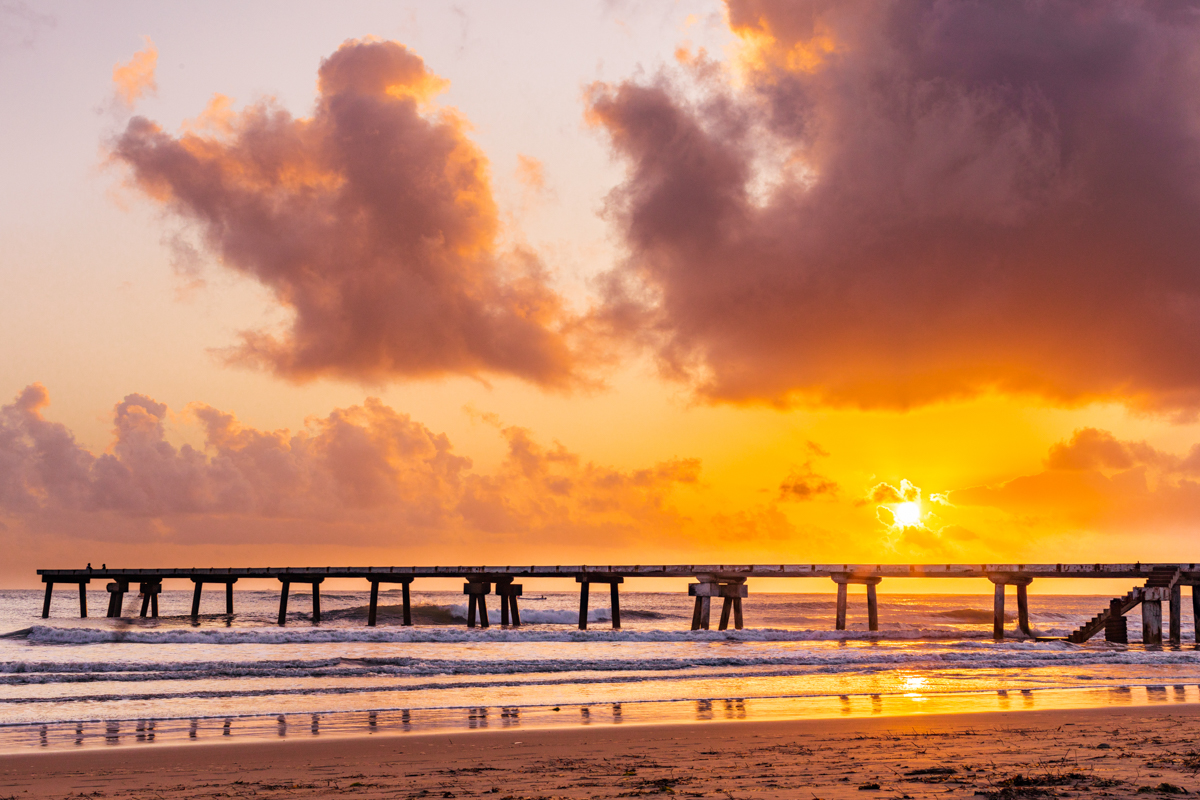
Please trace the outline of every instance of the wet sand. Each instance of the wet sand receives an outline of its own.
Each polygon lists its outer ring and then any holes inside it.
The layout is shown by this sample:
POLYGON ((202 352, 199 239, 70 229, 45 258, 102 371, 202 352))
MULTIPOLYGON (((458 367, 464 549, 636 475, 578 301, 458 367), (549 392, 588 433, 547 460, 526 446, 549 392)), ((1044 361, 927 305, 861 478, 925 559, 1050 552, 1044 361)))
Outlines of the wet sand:
POLYGON ((154 745, 0 756, 0 798, 329 798, 459 798, 481 796, 502 800, 660 796, 733 798, 948 797, 1032 798, 1078 796, 1141 797, 1200 792, 1200 705, 772 722, 718 722, 654 726, 617 725, 547 730, 511 730, 273 742, 255 741, 170 746, 154 745))

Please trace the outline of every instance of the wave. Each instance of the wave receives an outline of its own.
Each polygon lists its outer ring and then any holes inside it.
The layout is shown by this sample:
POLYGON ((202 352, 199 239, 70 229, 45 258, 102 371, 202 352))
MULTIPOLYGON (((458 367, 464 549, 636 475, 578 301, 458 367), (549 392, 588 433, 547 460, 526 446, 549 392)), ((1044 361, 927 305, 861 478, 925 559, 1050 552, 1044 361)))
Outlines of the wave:
POLYGON ((968 667, 1019 668, 1050 665, 1195 663, 1192 652, 1151 652, 1110 648, 1082 648, 1064 645, 970 647, 968 643, 959 643, 920 655, 902 648, 881 652, 873 648, 794 650, 765 654, 621 658, 482 659, 478 660, 396 657, 180 662, 128 661, 67 662, 37 661, 0 662, 0 684, 112 681, 188 680, 196 678, 429 676, 434 675, 530 675, 566 672, 598 673, 619 672, 695 672, 715 668, 785 667, 827 672, 890 669, 896 665, 949 668, 968 667))
MULTIPOLYGON (((977 609, 952 609, 942 611, 926 612, 926 616, 934 618, 969 623, 991 623, 994 618, 993 610, 977 609)), ((1016 615, 1006 612, 1004 616, 1005 621, 1010 622, 1016 620, 1016 615)))
MULTIPOLYGON (((863 631, 793 630, 770 628, 719 631, 594 629, 585 631, 576 630, 520 629, 494 627, 486 629, 421 627, 301 628, 264 627, 260 628, 94 628, 33 625, 27 637, 31 644, 89 644, 112 643, 165 644, 306 644, 340 642, 426 643, 499 642, 585 642, 608 641, 639 642, 793 642, 896 639, 909 640, 942 640, 990 637, 991 631, 966 632, 941 628, 919 628, 888 630, 872 633, 863 631)), ((554 615, 566 612, 542 612, 554 615)))

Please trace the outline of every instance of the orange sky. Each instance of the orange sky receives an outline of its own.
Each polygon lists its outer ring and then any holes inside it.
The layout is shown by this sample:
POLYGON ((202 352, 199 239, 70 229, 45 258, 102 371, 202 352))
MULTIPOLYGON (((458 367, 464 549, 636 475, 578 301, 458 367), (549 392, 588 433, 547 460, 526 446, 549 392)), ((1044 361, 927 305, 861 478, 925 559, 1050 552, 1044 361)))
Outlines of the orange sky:
POLYGON ((1200 22, 1136 4, 787 4, 682 4, 662 16, 640 9, 543 7, 532 31, 480 4, 449 12, 381 7, 293 22, 280 50, 234 31, 224 57, 205 49, 205 11, 110 15, 101 32, 77 8, 5 20, 16 45, 3 55, 34 84, 0 83, 1 99, 22 113, 0 133, 23 202, 4 206, 0 320, 0 535, 5 586, 31 585, 36 567, 249 564, 1191 561, 1200 504, 1200 241, 1192 231, 1200 202, 1200 22))

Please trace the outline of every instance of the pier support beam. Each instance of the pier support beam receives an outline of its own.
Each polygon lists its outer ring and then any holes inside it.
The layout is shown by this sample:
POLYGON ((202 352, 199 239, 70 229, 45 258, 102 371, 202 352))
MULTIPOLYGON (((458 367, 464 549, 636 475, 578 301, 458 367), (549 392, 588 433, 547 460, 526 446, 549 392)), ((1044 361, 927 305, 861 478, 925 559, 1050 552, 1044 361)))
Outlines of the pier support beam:
POLYGON ((1181 600, 1181 586, 1177 583, 1170 588, 1169 611, 1169 626, 1168 643, 1172 645, 1179 645, 1181 641, 1182 615, 1181 600))
POLYGON ((1191 587, 1194 633, 1196 643, 1200 645, 1200 590, 1200 586, 1193 584, 1191 587))
POLYGON ((87 618, 87 586, 90 582, 90 578, 74 576, 73 575, 54 578, 42 577, 45 584, 45 591, 42 612, 42 618, 49 618, 54 584, 77 584, 79 589, 80 613, 81 618, 87 618))
POLYGON ((491 581, 470 581, 464 585, 463 593, 468 596, 468 606, 467 627, 472 628, 476 627, 476 613, 478 612, 481 627, 487 629, 490 625, 485 598, 491 591, 491 581))
POLYGON ((588 625, 589 595, 589 583, 608 584, 610 588, 610 613, 612 628, 618 630, 621 626, 620 617, 619 594, 618 586, 624 581, 624 577, 612 575, 593 573, 578 573, 575 580, 580 584, 580 606, 578 626, 579 630, 586 630, 588 625))
POLYGON ((324 581, 324 576, 297 574, 277 575, 281 583, 281 593, 278 623, 281 626, 285 625, 291 583, 307 583, 311 585, 312 599, 312 620, 314 624, 319 624, 321 619, 320 596, 319 586, 324 581))
POLYGON ((1172 589, 1168 587, 1145 587, 1142 591, 1141 611, 1142 615, 1142 644, 1149 646, 1159 646, 1163 645, 1162 624, 1162 604, 1165 599, 1169 603, 1171 599, 1172 589))
POLYGON ((162 590, 162 586, 160 582, 142 582, 139 586, 139 595, 142 599, 139 616, 146 619, 148 610, 153 618, 158 618, 158 596, 162 590))
POLYGON ((521 625, 517 598, 522 596, 523 588, 522 584, 515 584, 512 577, 500 577, 496 579, 495 593, 499 598, 501 613, 501 624, 516 627, 521 625))
POLYGON ((412 626, 411 615, 410 587, 413 577, 378 576, 372 575, 367 577, 371 584, 370 600, 368 616, 368 626, 376 626, 377 620, 379 583, 398 583, 402 585, 402 624, 406 626, 412 626))
POLYGON ((719 630, 727 630, 732 612, 735 629, 743 629, 742 599, 748 596, 748 589, 745 583, 746 578, 732 578, 708 576, 699 576, 700 583, 688 585, 689 596, 695 597, 693 616, 691 630, 710 630, 711 599, 716 596, 723 599, 719 630))
POLYGON ((878 613, 877 586, 883 579, 878 576, 869 576, 855 575, 848 573, 841 573, 830 576, 838 587, 835 630, 846 630, 847 619, 848 591, 847 587, 851 584, 864 585, 866 589, 868 612, 868 629, 873 632, 878 630, 878 613))
POLYGON ((1105 640, 1111 643, 1128 644, 1128 638, 1127 621, 1123 614, 1123 602, 1121 598, 1113 598, 1110 602, 1109 615, 1105 622, 1105 640))
POLYGON ((226 614, 234 614, 233 591, 233 585, 238 579, 233 577, 213 575, 213 576, 191 577, 194 587, 191 611, 191 616, 194 622, 198 620, 203 583, 219 583, 225 585, 225 596, 226 614))
POLYGON ((988 575, 988 579, 994 584, 993 637, 995 641, 1003 641, 1005 637, 1005 596, 1006 586, 1011 585, 1016 587, 1018 610, 1018 628, 1024 636, 1031 638, 1036 638, 1029 621, 1028 604, 1028 587, 1033 578, 1027 576, 997 573, 988 575))
POLYGON ((121 617, 123 610, 124 595, 129 589, 129 582, 118 580, 107 584, 106 588, 110 595, 109 605, 106 616, 110 618, 117 618, 121 617))

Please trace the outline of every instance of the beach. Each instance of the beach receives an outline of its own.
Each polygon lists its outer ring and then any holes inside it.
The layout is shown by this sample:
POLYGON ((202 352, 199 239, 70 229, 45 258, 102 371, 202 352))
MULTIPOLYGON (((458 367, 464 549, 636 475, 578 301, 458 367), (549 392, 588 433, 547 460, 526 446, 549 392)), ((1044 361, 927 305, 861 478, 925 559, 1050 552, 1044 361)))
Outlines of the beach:
POLYGON ((1200 792, 1200 703, 1161 708, 1054 710, 827 720, 704 723, 462 732, 426 735, 349 737, 325 741, 250 741, 172 746, 155 745, 0 756, 0 798, 162 798, 271 797, 451 798, 484 795, 507 799, 664 796, 731 798, 954 797, 1028 798, 1066 796, 1127 797, 1200 792))

